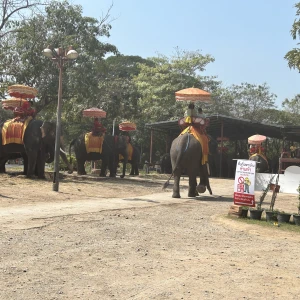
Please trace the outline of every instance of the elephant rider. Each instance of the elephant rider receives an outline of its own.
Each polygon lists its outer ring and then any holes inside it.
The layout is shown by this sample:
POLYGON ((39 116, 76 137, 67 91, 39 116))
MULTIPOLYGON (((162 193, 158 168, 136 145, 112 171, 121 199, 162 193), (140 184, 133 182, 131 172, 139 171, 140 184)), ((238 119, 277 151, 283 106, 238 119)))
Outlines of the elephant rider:
POLYGON ((186 117, 185 122, 186 123, 190 124, 192 123, 192 119, 193 117, 197 117, 197 115, 195 109, 194 103, 190 103, 188 106, 188 108, 185 112, 184 116, 186 117))
POLYGON ((198 115, 196 115, 200 118, 205 119, 206 117, 204 113, 203 112, 202 108, 200 106, 198 109, 198 115))
POLYGON ((95 118, 94 121, 94 126, 92 130, 92 135, 97 136, 103 135, 104 137, 106 130, 106 128, 101 124, 103 123, 99 122, 98 118, 95 118))
POLYGON ((34 110, 31 106, 31 103, 28 101, 24 101, 21 107, 16 107, 14 110, 14 116, 18 118, 26 118, 28 116, 32 116, 34 118, 36 113, 35 108, 34 110))

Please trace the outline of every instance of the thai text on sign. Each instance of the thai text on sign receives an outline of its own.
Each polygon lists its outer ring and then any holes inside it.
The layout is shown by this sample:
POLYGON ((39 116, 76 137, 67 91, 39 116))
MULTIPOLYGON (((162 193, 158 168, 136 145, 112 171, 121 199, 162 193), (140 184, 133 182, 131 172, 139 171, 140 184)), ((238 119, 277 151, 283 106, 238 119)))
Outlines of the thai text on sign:
POLYGON ((255 205, 255 181, 256 163, 255 161, 245 160, 237 160, 234 188, 234 204, 238 205, 242 205, 254 207, 255 205))

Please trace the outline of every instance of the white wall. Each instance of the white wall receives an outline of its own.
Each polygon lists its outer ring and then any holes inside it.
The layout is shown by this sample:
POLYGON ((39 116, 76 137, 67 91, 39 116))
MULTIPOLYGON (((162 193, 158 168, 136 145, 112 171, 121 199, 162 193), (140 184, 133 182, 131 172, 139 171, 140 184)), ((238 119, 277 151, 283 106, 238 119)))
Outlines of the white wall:
MULTIPOLYGON (((296 166, 291 166, 286 169, 284 174, 279 174, 279 180, 278 184, 280 185, 280 193, 285 193, 298 194, 298 193, 297 189, 300 182, 300 167, 296 166)), ((257 173, 256 176, 255 187, 255 191, 260 191, 264 190, 272 177, 273 175, 274 177, 273 178, 272 183, 276 183, 277 174, 257 173)))

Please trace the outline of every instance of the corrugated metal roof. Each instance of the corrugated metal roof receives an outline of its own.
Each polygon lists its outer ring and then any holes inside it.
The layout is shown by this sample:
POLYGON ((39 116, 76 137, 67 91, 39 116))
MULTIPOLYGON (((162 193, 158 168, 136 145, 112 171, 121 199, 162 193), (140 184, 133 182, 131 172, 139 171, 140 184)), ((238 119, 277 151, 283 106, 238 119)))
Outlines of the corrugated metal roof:
MULTIPOLYGON (((273 138, 283 139, 300 142, 300 126, 293 126, 273 125, 251 121, 249 120, 235 118, 222 115, 210 115, 212 116, 207 116, 210 120, 210 124, 207 129, 207 133, 215 138, 220 137, 221 135, 221 128, 223 122, 223 136, 227 137, 231 140, 243 140, 255 134, 259 134, 264 135, 268 137, 273 138)), ((179 134, 181 130, 178 124, 178 120, 170 120, 172 121, 167 121, 152 123, 147 123, 145 126, 150 129, 163 132, 170 134, 179 134)))

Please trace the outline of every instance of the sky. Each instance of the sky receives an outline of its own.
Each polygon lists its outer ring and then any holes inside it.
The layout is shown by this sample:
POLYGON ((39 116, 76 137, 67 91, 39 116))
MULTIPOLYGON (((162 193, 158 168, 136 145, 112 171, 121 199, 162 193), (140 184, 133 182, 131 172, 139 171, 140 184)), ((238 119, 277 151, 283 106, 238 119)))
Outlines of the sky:
POLYGON ((137 55, 144 58, 156 56, 160 54, 171 56, 176 46, 182 50, 193 51, 200 50, 202 54, 210 54, 215 58, 215 62, 208 64, 206 70, 203 74, 216 76, 222 81, 224 87, 245 82, 253 84, 260 84, 265 83, 270 87, 270 91, 277 95, 276 105, 280 108, 283 101, 287 98, 291 99, 300 92, 300 73, 290 69, 284 57, 286 53, 296 47, 300 40, 293 40, 290 31, 296 16, 295 3, 300 0, 150 0, 72 0, 71 3, 81 5, 83 9, 83 15, 98 18, 105 15, 109 7, 113 4, 110 14, 112 19, 111 37, 102 39, 116 46, 123 55, 137 55))

